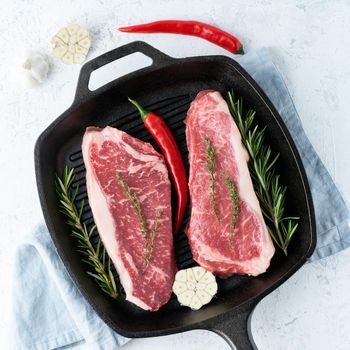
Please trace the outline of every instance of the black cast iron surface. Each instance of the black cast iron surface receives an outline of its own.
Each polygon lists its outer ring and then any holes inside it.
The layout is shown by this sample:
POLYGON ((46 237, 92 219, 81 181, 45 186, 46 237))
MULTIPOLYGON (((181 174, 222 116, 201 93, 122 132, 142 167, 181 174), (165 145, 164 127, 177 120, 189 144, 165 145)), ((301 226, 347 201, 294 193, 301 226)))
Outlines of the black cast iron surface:
MULTIPOLYGON (((288 131, 270 101, 248 74, 232 59, 222 56, 211 56, 175 59, 164 54, 143 42, 134 42, 109 52, 85 64, 80 73, 76 95, 72 106, 46 129, 38 139, 35 150, 35 163, 38 189, 45 220, 59 255, 73 280, 86 299, 105 322, 116 331, 128 337, 144 337, 162 335, 198 328, 210 329, 225 337, 230 344, 234 343, 240 349, 249 349, 254 347, 249 328, 250 324, 249 317, 258 301, 286 280, 303 264, 313 251, 315 244, 315 230, 312 200, 302 163, 288 131), (285 258, 278 249, 266 273, 254 278, 246 276, 234 276, 225 280, 218 280, 219 292, 212 302, 197 312, 180 306, 174 298, 157 312, 153 313, 144 311, 125 300, 123 289, 118 282, 119 297, 115 300, 103 293, 95 282, 85 272, 87 268, 76 251, 76 242, 58 209, 58 202, 54 184, 55 173, 61 174, 65 165, 76 168, 75 186, 79 185, 77 204, 86 199, 85 172, 81 151, 82 136, 87 126, 114 126, 157 147, 135 110, 127 100, 128 96, 135 98, 148 109, 164 116, 180 148, 187 171, 188 165, 184 120, 190 104, 198 92, 204 89, 220 90, 224 95, 232 87, 243 99, 246 107, 256 110, 258 123, 267 127, 267 140, 275 152, 281 154, 278 164, 278 170, 281 174, 281 181, 288 186, 288 202, 287 211, 300 217, 298 231, 289 248, 289 255, 285 258), (88 89, 90 74, 97 68, 135 52, 141 52, 154 60, 152 65, 119 78, 94 91, 88 89)), ((188 207, 180 233, 175 237, 175 252, 179 270, 194 265, 184 229, 189 217, 188 207)), ((93 225, 93 218, 88 204, 82 217, 87 226, 93 225)), ((117 282, 119 276, 114 272, 117 282)))

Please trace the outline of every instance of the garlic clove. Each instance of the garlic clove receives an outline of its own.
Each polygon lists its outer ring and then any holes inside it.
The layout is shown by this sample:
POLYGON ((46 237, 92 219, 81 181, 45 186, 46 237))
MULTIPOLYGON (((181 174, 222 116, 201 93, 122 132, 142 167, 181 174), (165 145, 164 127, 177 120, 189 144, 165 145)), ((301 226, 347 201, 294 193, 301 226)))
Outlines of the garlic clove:
POLYGON ((70 36, 69 40, 69 44, 73 44, 73 45, 77 43, 77 38, 75 34, 74 34, 70 36))
POLYGON ((189 281, 193 283, 196 283, 196 281, 195 277, 193 273, 193 269, 189 268, 191 269, 187 269, 187 281, 189 281))
POLYGON ((76 53, 80 53, 81 54, 86 55, 88 51, 89 50, 79 45, 76 45, 75 48, 76 53))
POLYGON ((193 268, 193 273, 197 281, 201 281, 200 280, 204 275, 206 272, 206 271, 203 267, 199 266, 197 266, 193 268))
POLYGON ((211 272, 207 271, 201 278, 200 281, 201 283, 205 283, 207 284, 213 282, 215 282, 215 277, 211 272))
POLYGON ((86 37, 78 41, 78 44, 82 47, 86 48, 88 51, 91 45, 91 41, 90 37, 86 37))
POLYGON ((68 32, 70 36, 71 36, 79 31, 80 27, 80 25, 76 24, 71 24, 67 26, 66 29, 68 32))
POLYGON ((187 274, 186 270, 179 270, 176 274, 175 276, 175 280, 178 281, 187 282, 187 274))
POLYGON ((190 290, 195 290, 196 284, 192 282, 189 281, 185 284, 187 285, 187 289, 190 290))
POLYGON ((197 291, 196 294, 200 300, 202 304, 203 305, 207 304, 211 301, 213 296, 211 295, 213 294, 210 294, 203 290, 199 291, 197 291))
POLYGON ((61 59, 67 52, 68 50, 68 45, 64 44, 63 46, 58 46, 53 49, 53 52, 56 57, 61 59))
POLYGON ((175 281, 175 283, 173 285, 173 292, 176 294, 180 294, 186 291, 187 290, 187 286, 185 282, 179 281, 175 281))
POLYGON ((189 306, 192 308, 190 309, 196 310, 200 309, 203 305, 203 304, 200 299, 197 295, 196 293, 192 298, 192 299, 189 306))
POLYGON ((217 284, 216 282, 212 282, 208 284, 206 284, 206 286, 205 291, 212 295, 215 295, 216 294, 218 289, 217 284))
POLYGON ((54 36, 51 40, 51 44, 53 48, 59 47, 62 46, 67 45, 67 43, 61 39, 61 38, 56 35, 57 36, 54 36))
POLYGON ((68 47, 68 52, 72 54, 74 54, 76 51, 75 46, 71 44, 69 44, 68 47))
MULTIPOLYGON (((89 40, 90 40, 88 31, 85 29, 81 27, 80 27, 76 34, 78 42, 79 41, 80 41, 85 38, 89 38, 89 40)), ((90 42, 91 44, 91 41, 90 42)))
POLYGON ((65 29, 67 28, 62 28, 53 38, 52 40, 56 39, 54 38, 56 37, 60 39, 62 39, 60 40, 64 42, 62 43, 68 44, 70 35, 69 36, 69 32, 65 29))
POLYGON ((74 62, 75 64, 79 64, 83 63, 86 57, 84 54, 76 53, 74 55, 74 62))
POLYGON ((207 286, 207 284, 205 283, 197 283, 196 286, 197 290, 205 290, 207 286))
POLYGON ((74 62, 74 55, 71 53, 69 52, 65 52, 67 53, 63 55, 61 59, 63 63, 68 64, 73 64, 74 62))
POLYGON ((195 294, 196 293, 192 290, 188 290, 178 295, 178 300, 180 304, 188 306, 191 304, 192 299, 195 294))

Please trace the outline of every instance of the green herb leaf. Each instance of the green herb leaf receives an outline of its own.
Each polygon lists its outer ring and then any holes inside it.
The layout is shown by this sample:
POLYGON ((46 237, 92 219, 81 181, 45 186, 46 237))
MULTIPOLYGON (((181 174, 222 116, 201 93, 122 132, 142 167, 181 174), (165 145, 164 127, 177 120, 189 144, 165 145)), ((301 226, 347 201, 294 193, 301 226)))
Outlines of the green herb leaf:
POLYGON ((116 176, 119 184, 123 189, 126 196, 129 199, 133 206, 139 221, 140 225, 140 230, 145 243, 145 250, 143 258, 144 266, 145 270, 148 267, 153 257, 154 245, 155 240, 158 229, 158 222, 161 214, 158 210, 156 213, 156 218, 153 223, 151 230, 148 232, 144 215, 141 208, 140 202, 135 192, 131 190, 126 182, 122 177, 120 173, 116 172, 116 176))
POLYGON ((235 229, 237 224, 238 218, 238 212, 239 208, 238 203, 238 196, 237 189, 233 180, 229 178, 225 172, 223 172, 223 176, 225 180, 226 187, 228 188, 230 192, 230 196, 233 207, 232 215, 232 219, 230 224, 231 228, 230 233, 230 239, 231 241, 232 237, 235 233, 235 229))
POLYGON ((216 184, 215 167, 216 161, 215 150, 212 144, 212 141, 206 136, 205 135, 204 141, 206 148, 205 147, 206 159, 206 167, 210 175, 210 204, 218 221, 220 221, 220 219, 218 209, 216 205, 215 190, 216 184))
POLYGON ((261 128, 257 125, 254 126, 255 111, 249 109, 244 115, 243 110, 243 104, 242 99, 236 98, 233 91, 230 91, 227 96, 227 102, 231 113, 240 131, 243 142, 250 156, 250 160, 248 164, 254 187, 255 192, 259 200, 263 214, 268 223, 267 227, 270 235, 275 244, 287 255, 287 248, 298 227, 297 217, 284 217, 286 192, 287 188, 280 184, 280 177, 275 171, 274 166, 279 156, 279 153, 272 158, 272 152, 270 147, 265 144, 265 128, 261 128))
POLYGON ((64 169, 62 179, 56 174, 56 191, 59 197, 60 203, 60 210, 67 218, 67 223, 72 229, 71 233, 78 241, 78 251, 87 257, 81 260, 85 261, 90 266, 94 272, 88 271, 86 272, 92 276, 104 292, 114 298, 118 295, 113 275, 110 269, 110 259, 108 256, 108 270, 105 269, 105 264, 101 262, 99 257, 100 249, 103 249, 103 254, 105 254, 105 249, 101 247, 101 240, 98 241, 97 249, 95 250, 91 243, 90 239, 97 226, 93 226, 88 232, 86 225, 82 223, 82 219, 81 219, 84 208, 84 201, 82 201, 79 210, 74 202, 78 192, 78 186, 74 191, 71 189, 75 174, 73 169, 66 166, 64 169))

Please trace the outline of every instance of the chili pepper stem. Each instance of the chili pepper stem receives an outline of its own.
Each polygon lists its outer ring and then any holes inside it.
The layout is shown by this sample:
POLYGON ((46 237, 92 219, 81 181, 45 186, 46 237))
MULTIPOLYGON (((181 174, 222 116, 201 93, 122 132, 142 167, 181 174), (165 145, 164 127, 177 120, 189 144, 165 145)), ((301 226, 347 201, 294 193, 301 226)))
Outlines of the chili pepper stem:
POLYGON ((149 113, 149 111, 145 110, 138 102, 128 97, 128 99, 138 110, 143 121, 144 119, 145 121, 145 119, 149 113))
POLYGON ((240 49, 237 50, 235 54, 239 54, 244 55, 245 51, 244 53, 243 46, 241 46, 240 49))

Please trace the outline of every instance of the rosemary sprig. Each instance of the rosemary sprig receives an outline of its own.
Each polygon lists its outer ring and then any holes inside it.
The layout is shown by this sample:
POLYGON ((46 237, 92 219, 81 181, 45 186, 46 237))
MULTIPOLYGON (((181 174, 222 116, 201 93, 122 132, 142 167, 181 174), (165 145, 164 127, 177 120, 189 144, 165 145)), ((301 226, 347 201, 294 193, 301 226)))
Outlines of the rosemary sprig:
POLYGON ((268 231, 274 242, 284 253, 287 257, 287 249, 290 242, 298 227, 297 217, 284 217, 285 201, 287 187, 280 184, 280 177, 275 171, 274 166, 280 154, 273 157, 271 148, 265 144, 265 128, 259 128, 259 126, 254 124, 255 115, 255 111, 249 110, 243 115, 243 104, 242 99, 236 98, 233 91, 230 91, 227 96, 227 100, 230 111, 240 131, 243 142, 250 156, 250 160, 248 164, 254 187, 262 209, 262 213, 269 223, 268 227, 268 231))
POLYGON ((71 233, 78 241, 78 251, 85 255, 83 261, 88 264, 93 272, 87 271, 88 274, 92 276, 104 292, 114 298, 118 295, 114 278, 110 268, 110 258, 106 255, 105 248, 101 246, 101 240, 99 240, 96 249, 92 246, 90 239, 96 228, 94 225, 89 231, 86 226, 82 221, 82 215, 84 208, 84 202, 83 200, 79 209, 75 206, 75 201, 78 191, 78 187, 73 191, 71 187, 75 176, 74 169, 66 166, 64 169, 62 179, 56 174, 56 191, 59 197, 60 203, 60 211, 68 218, 67 223, 72 229, 71 233))
POLYGON ((223 176, 225 180, 226 187, 229 189, 230 193, 230 197, 233 207, 232 215, 232 219, 230 224, 231 228, 230 232, 230 240, 232 237, 235 233, 235 229, 237 224, 238 218, 238 209, 239 211, 238 202, 238 196, 237 189, 233 180, 229 178, 225 172, 223 172, 223 176))
POLYGON ((216 159, 215 154, 215 150, 212 144, 212 142, 206 135, 204 138, 204 142, 206 147, 205 151, 206 155, 206 167, 210 175, 210 204, 212 208, 217 219, 220 221, 218 210, 217 205, 216 207, 215 190, 216 183, 215 170, 216 159))
POLYGON ((147 268, 152 259, 153 255, 154 247, 154 243, 158 229, 158 224, 161 213, 157 210, 156 217, 153 223, 150 232, 148 232, 145 218, 143 214, 139 200, 136 193, 131 190, 124 179, 122 178, 121 174, 117 172, 116 175, 118 182, 123 189, 126 196, 131 202, 133 206, 139 220, 140 226, 140 230, 145 243, 145 251, 143 259, 144 261, 144 267, 147 268))

